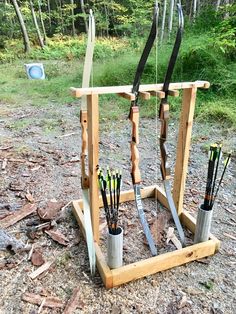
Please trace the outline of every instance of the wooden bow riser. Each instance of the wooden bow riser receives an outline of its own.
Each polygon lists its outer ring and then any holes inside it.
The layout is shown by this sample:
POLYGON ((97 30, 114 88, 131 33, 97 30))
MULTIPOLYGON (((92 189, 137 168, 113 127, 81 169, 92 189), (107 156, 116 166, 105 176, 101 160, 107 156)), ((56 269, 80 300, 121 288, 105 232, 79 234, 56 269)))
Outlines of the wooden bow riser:
POLYGON ((89 187, 89 179, 88 175, 86 171, 87 150, 88 143, 87 134, 87 111, 81 109, 80 114, 81 133, 82 148, 81 151, 81 181, 82 189, 88 189, 89 187))
POLYGON ((161 122, 160 139, 160 148, 161 160, 161 164, 160 169, 161 167, 161 172, 163 180, 169 180, 170 178, 170 168, 167 161, 168 155, 167 149, 165 144, 167 140, 168 129, 169 111, 169 104, 165 103, 162 103, 160 107, 159 117, 161 122))
POLYGON ((131 172, 133 183, 134 184, 140 183, 141 181, 141 175, 139 167, 139 152, 137 146, 139 143, 139 129, 138 131, 139 123, 139 107, 137 106, 133 106, 130 111, 130 114, 129 118, 132 124, 132 130, 131 149, 131 172))

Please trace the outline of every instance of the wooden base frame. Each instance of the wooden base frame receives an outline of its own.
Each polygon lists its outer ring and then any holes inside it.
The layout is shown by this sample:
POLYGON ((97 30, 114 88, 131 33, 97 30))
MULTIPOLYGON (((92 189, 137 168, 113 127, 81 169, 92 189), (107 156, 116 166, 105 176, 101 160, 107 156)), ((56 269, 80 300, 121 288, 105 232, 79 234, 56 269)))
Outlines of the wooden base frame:
MULTIPOLYGON (((202 258, 215 254, 219 249, 220 245, 220 241, 211 234, 209 240, 205 242, 192 245, 176 251, 166 253, 123 266, 117 269, 110 269, 102 252, 97 242, 95 242, 97 266, 104 284, 107 289, 115 287, 128 282, 172 268, 202 258)), ((154 197, 165 206, 167 206, 167 200, 164 192, 159 186, 151 186, 141 190, 142 198, 154 197)), ((81 199, 77 201, 73 201, 73 212, 83 233, 85 238, 85 231, 83 213, 83 203, 81 199)), ((194 234, 196 224, 196 220, 188 212, 183 211, 180 218, 183 225, 194 234)), ((135 199, 134 196, 133 190, 122 192, 121 197, 121 202, 131 201, 135 199)), ((99 196, 99 206, 102 206, 102 201, 99 196)))
MULTIPOLYGON (((215 254, 219 249, 220 241, 211 234, 207 242, 192 245, 179 250, 163 254, 123 266, 117 269, 110 269, 102 252, 99 245, 100 238, 99 229, 99 217, 100 207, 103 206, 101 197, 99 197, 97 181, 97 173, 96 169, 98 165, 99 156, 99 107, 98 100, 100 94, 115 94, 128 100, 132 100, 134 96, 131 92, 132 86, 113 86, 109 87, 81 88, 78 89, 71 88, 72 93, 76 98, 87 94, 87 108, 88 158, 90 207, 96 253, 96 260, 97 266, 103 281, 106 288, 112 288, 136 279, 140 278, 208 256, 215 254)), ((181 221, 184 226, 194 234, 196 223, 195 219, 186 211, 183 211, 183 202, 188 163, 194 112, 197 89, 202 88, 206 89, 210 86, 209 82, 203 81, 195 81, 197 82, 171 83, 170 86, 169 95, 175 97, 179 96, 178 90, 182 90, 182 108, 180 117, 173 188, 173 198, 181 221)), ((164 192, 159 186, 149 186, 141 190, 142 198, 148 198, 152 197, 156 199, 164 206, 168 209, 168 203, 164 192)), ((162 89, 164 84, 154 84, 150 85, 140 85, 140 97, 147 100, 152 96, 163 98, 162 89)), ((83 200, 72 201, 74 214, 83 233, 85 235, 83 211, 83 200)), ((130 190, 121 193, 120 202, 130 201, 134 200, 134 191, 130 190)))

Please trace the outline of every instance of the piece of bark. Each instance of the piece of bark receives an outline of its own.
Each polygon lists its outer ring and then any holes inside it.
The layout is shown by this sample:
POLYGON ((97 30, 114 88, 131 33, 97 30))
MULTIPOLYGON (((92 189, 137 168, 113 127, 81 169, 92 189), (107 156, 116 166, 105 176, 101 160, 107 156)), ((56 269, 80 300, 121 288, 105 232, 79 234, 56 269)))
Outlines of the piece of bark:
POLYGON ((160 213, 153 223, 150 228, 152 234, 155 242, 157 246, 163 246, 163 234, 166 227, 167 222, 167 218, 166 213, 160 213))
POLYGON ((45 263, 45 261, 43 257, 42 253, 40 249, 34 249, 31 256, 31 261, 34 266, 40 266, 45 263))
POLYGON ((170 240, 173 243, 177 249, 182 249, 182 245, 180 241, 177 238, 174 233, 174 228, 170 227, 169 228, 167 232, 167 239, 166 243, 168 244, 170 240))
MULTIPOLYGON (((81 304, 82 300, 79 299, 79 293, 80 289, 79 288, 75 288, 73 291, 73 293, 70 299, 66 305, 65 310, 64 308, 63 314, 73 314, 77 308, 78 307, 80 306, 81 308, 81 304)), ((83 308, 83 303, 82 306, 83 308)))
POLYGON ((51 262, 47 262, 45 263, 36 270, 32 272, 29 276, 30 278, 34 280, 35 279, 44 272, 48 270, 53 263, 53 261, 49 261, 51 262))
POLYGON ((45 230, 45 233, 49 235, 53 240, 65 246, 67 246, 69 244, 69 240, 58 230, 54 230, 52 229, 50 230, 45 230))
POLYGON ((5 250, 9 249, 14 251, 14 252, 18 250, 23 248, 24 247, 24 243, 18 240, 10 235, 5 231, 0 229, 0 250, 5 250))
POLYGON ((55 219, 58 215, 58 214, 63 206, 63 202, 60 202, 51 200, 51 201, 48 202, 45 208, 39 208, 38 211, 38 215, 39 215, 41 219, 46 220, 51 220, 55 219))
POLYGON ((31 293, 27 292, 25 292, 22 296, 22 300, 28 302, 32 304, 41 305, 44 299, 45 299, 44 305, 43 305, 44 307, 57 308, 61 308, 65 305, 64 304, 59 298, 51 296, 46 297, 31 293))
POLYGON ((25 184, 24 182, 17 180, 12 181, 9 185, 9 189, 13 191, 22 191, 24 190, 26 185, 25 184))
POLYGON ((8 227, 13 225, 20 220, 24 218, 32 213, 36 211, 37 207, 35 204, 27 204, 24 206, 19 210, 12 214, 13 215, 8 216, 0 221, 0 228, 8 228, 8 227))
POLYGON ((10 215, 14 213, 12 212, 7 209, 0 209, 0 220, 1 220, 10 215))

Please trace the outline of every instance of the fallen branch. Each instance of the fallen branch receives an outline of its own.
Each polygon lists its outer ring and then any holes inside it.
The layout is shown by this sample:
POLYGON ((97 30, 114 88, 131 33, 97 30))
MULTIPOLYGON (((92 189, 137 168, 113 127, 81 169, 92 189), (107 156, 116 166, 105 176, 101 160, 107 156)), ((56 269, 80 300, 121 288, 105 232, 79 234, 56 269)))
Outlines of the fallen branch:
POLYGON ((43 305, 44 307, 57 308, 61 308, 65 305, 64 304, 59 298, 51 296, 47 297, 27 292, 25 292, 22 296, 22 300, 28 302, 32 304, 41 305, 42 307, 42 302, 44 301, 43 305))
POLYGON ((37 207, 35 204, 28 204, 22 207, 22 208, 11 215, 6 217, 0 221, 0 228, 8 228, 8 227, 13 225, 19 221, 20 220, 24 218, 32 213, 36 211, 37 207))

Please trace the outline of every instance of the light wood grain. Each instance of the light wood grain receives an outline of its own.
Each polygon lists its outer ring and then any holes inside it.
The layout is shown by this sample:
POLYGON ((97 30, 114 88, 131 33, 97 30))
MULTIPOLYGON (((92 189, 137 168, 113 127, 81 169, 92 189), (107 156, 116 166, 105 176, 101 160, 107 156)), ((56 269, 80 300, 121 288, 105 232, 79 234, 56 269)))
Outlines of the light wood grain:
MULTIPOLYGON (((79 88, 70 87, 71 94, 75 97, 81 97, 82 95, 105 94, 131 93, 132 93, 132 90, 133 86, 131 85, 127 85, 123 86, 115 86, 101 87, 79 88)), ((210 86, 209 82, 205 81, 197 81, 195 82, 170 83, 169 87, 170 90, 174 90, 190 88, 194 87, 198 88, 202 88, 206 89, 210 86)), ((162 91, 163 87, 163 84, 149 84, 145 85, 140 85, 139 90, 139 92, 141 92, 162 91)))
POLYGON ((88 153, 89 175, 89 183, 90 189, 89 187, 90 197, 90 208, 92 208, 91 215, 92 223, 94 238, 99 243, 99 216, 98 195, 97 172, 98 161, 99 143, 99 118, 98 99, 98 95, 95 94, 87 97, 88 117, 88 153))
POLYGON ((189 155, 191 140, 193 120, 196 98, 196 94, 197 90, 196 87, 185 89, 183 92, 182 108, 179 126, 178 138, 177 147, 177 152, 175 170, 173 190, 173 196, 176 207, 179 215, 182 211, 184 192, 188 166, 189 155))

